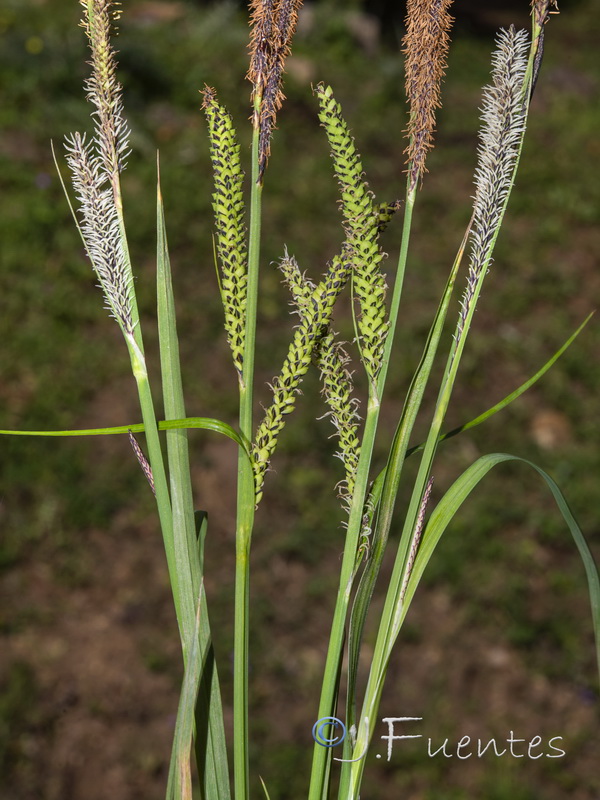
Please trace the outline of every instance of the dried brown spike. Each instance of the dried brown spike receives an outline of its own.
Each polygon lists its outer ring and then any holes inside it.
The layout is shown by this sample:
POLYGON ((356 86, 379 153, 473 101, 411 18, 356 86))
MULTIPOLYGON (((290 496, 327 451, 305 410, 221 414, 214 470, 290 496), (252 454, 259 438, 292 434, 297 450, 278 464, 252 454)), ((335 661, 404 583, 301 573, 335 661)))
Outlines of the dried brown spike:
POLYGON ((532 82, 531 83, 531 97, 536 87, 540 71, 544 50, 545 26, 551 13, 559 13, 557 0, 531 0, 534 29, 536 36, 534 41, 535 51, 532 82), (550 4, 557 10, 550 11, 550 4))
POLYGON ((425 516, 429 502, 434 481, 434 477, 430 476, 422 498, 412 538, 411 545, 400 595, 402 601, 404 599, 415 561, 418 551, 424 527, 425 516))
POLYGON ((548 20, 550 13, 551 13, 550 8, 551 4, 556 10, 555 14, 559 11, 557 0, 532 0, 531 6, 536 26, 542 27, 548 20))
POLYGON ((250 46, 250 64, 247 77, 253 85, 252 99, 254 101, 261 91, 265 82, 265 76, 268 70, 269 53, 272 36, 274 13, 274 0, 250 0, 250 23, 251 27, 250 46))
POLYGON ((303 0, 250 0, 251 18, 250 65, 247 77, 253 83, 252 98, 254 109, 254 126, 259 128, 259 174, 261 181, 270 153, 270 141, 272 131, 275 127, 277 113, 281 107, 284 97, 281 87, 285 61, 290 52, 290 43, 297 24, 298 12, 303 0))
POLYGON ((407 0, 406 34, 403 41, 406 58, 406 91, 410 108, 410 118, 408 128, 409 144, 406 149, 411 191, 426 170, 425 165, 427 153, 433 146, 433 134, 435 127, 435 110, 440 107, 440 85, 446 66, 446 57, 449 45, 449 32, 453 19, 448 12, 452 0, 407 0))
POLYGON ((134 435, 130 429, 128 433, 130 443, 138 461, 147 479, 153 494, 156 495, 155 487, 152 470, 148 461, 134 435))

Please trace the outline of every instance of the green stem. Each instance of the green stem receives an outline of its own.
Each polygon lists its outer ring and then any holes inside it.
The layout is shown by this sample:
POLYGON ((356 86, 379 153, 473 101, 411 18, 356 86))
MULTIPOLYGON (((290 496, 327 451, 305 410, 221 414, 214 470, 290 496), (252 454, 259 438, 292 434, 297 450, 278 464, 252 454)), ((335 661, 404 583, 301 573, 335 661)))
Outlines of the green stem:
POLYGON ((172 514, 169 491, 155 413, 144 356, 132 342, 128 342, 133 372, 137 385, 148 450, 148 454, 155 486, 157 507, 164 543, 170 580, 173 594, 175 607, 185 659, 191 643, 189 638, 193 632, 185 622, 196 617, 192 595, 185 591, 180 573, 181 567, 189 569, 189 565, 179 565, 175 550, 172 514))
MULTIPOLYGON (((334 715, 338 688, 338 679, 343 652, 346 622, 355 572, 355 559, 362 523, 373 450, 377 430, 382 397, 385 385, 399 310, 408 251, 412 218, 416 191, 407 193, 402 240, 390 310, 390 322, 382 364, 375 387, 371 387, 348 526, 337 597, 325 666, 318 718, 334 715)), ((309 800, 321 800, 326 796, 328 767, 331 759, 331 749, 315 744, 309 793, 309 800)))
MULTIPOLYGON (((362 523, 363 511, 368 485, 369 471, 379 414, 380 406, 375 397, 370 397, 361 447, 341 569, 339 585, 326 660, 318 714, 318 719, 335 714, 341 660, 343 655, 346 621, 355 571, 356 550, 362 523)), ((332 750, 315 743, 308 800, 321 800, 326 797, 327 787, 327 778, 332 750)))
POLYGON ((408 190, 406 198, 401 244, 389 315, 390 326, 387 335, 381 369, 377 379, 377 385, 378 395, 381 400, 385 384, 394 341, 407 261, 414 206, 416 199, 416 186, 412 191, 408 190))
MULTIPOLYGON (((133 334, 125 336, 136 381, 148 449, 148 455, 155 485, 156 499, 171 585, 182 644, 184 660, 186 663, 195 624, 196 612, 194 595, 189 590, 191 577, 189 573, 190 566, 187 558, 180 556, 175 542, 172 510, 168 484, 158 430, 158 426, 147 372, 139 313, 135 291, 132 284, 131 295, 133 334)), ((121 241, 129 272, 133 274, 125 225, 120 179, 118 174, 111 176, 114 202, 118 215, 121 241)))
MULTIPOLYGON (((517 171, 524 138, 523 129, 519 146, 519 151, 501 213, 492 236, 486 260, 476 285, 460 335, 456 332, 449 354, 438 396, 432 422, 428 434, 401 535, 384 607, 382 614, 366 691, 356 750, 366 747, 372 735, 372 727, 379 705, 386 673, 392 650, 407 609, 407 601, 401 597, 401 590, 406 576, 408 551, 419 512, 424 490, 431 474, 432 465, 440 439, 441 429, 453 390, 461 358, 477 303, 506 210, 517 171), (369 719, 371 729, 367 730, 364 719, 369 719)), ((357 799, 364 764, 352 764, 352 783, 347 800, 357 799)), ((524 79, 524 99, 528 102, 534 48, 536 40, 534 35, 530 56, 530 69, 524 79)))
MULTIPOLYGON (((255 498, 254 474, 246 452, 240 447, 238 459, 238 491, 237 498, 234 651, 234 783, 236 800, 247 800, 249 793, 248 723, 248 652, 249 630, 249 555, 254 518, 255 498)), ((258 129, 253 132, 252 157, 252 176, 248 262, 248 282, 243 370, 240 386, 240 429, 242 437, 250 443, 253 435, 253 386, 260 249, 262 185, 258 176, 258 129)))

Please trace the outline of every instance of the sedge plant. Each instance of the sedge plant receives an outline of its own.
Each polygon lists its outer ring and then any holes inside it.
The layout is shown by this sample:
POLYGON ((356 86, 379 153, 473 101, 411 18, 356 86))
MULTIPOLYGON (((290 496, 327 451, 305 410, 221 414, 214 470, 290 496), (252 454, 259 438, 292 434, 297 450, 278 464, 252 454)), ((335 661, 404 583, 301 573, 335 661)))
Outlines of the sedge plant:
MULTIPOLYGON (((118 428, 60 431, 1 431, 20 435, 127 435, 156 500, 182 647, 183 676, 166 797, 180 799, 193 797, 192 751, 195 757, 199 795, 206 800, 247 800, 249 793, 248 667, 250 555, 256 512, 269 488, 269 473, 282 431, 298 403, 303 377, 313 368, 320 374, 324 409, 317 411, 330 417, 344 474, 337 487, 344 530, 343 553, 320 695, 315 701, 316 737, 307 797, 316 800, 332 797, 333 742, 338 723, 348 729, 339 768, 338 799, 359 800, 365 763, 393 650, 420 580, 437 543, 466 498, 495 465, 521 458, 498 452, 478 458, 431 507, 438 445, 502 410, 540 379, 582 330, 587 320, 536 374, 493 407, 451 432, 443 428, 484 280, 492 267, 494 249, 517 172, 532 95, 540 69, 545 27, 555 4, 549 0, 532 0, 530 33, 510 27, 497 35, 490 83, 483 91, 473 214, 458 246, 416 370, 410 381, 382 472, 374 472, 373 459, 389 369, 393 366, 405 271, 408 267, 412 222, 432 147, 452 24, 451 0, 408 0, 404 44, 408 112, 404 200, 377 199, 366 182, 359 152, 332 88, 321 82, 314 87, 316 115, 327 139, 340 195, 341 235, 337 251, 319 275, 305 269, 283 245, 279 266, 297 321, 282 365, 261 398, 262 414, 256 419, 254 370, 261 259, 261 199, 268 182, 271 138, 283 103, 283 75, 302 2, 298 0, 251 0, 250 64, 252 145, 250 154, 241 151, 233 119, 210 86, 202 90, 213 177, 214 249, 225 328, 239 393, 239 427, 214 419, 187 416, 182 384, 173 289, 159 171, 157 185, 157 313, 164 420, 156 419, 157 387, 150 386, 120 184, 130 147, 112 35, 118 9, 113 0, 82 0, 84 29, 91 53, 91 75, 85 87, 92 108, 93 136, 75 133, 66 138, 66 162, 71 180, 63 183, 82 240, 110 313, 122 331, 139 397, 142 422, 118 428), (194 427, 230 437, 238 446, 234 641, 233 742, 226 742, 222 701, 204 583, 207 515, 194 509, 186 431, 194 427), (358 678, 369 604, 377 585, 385 599, 362 694, 358 678), (410 456, 420 461, 398 539, 390 539, 404 462, 410 456), (410 445, 434 364, 444 364, 425 441, 410 445), (389 297, 380 234, 401 217, 402 238, 389 297), (355 334, 352 344, 341 342, 332 325, 333 310, 344 292, 350 296, 355 334), (351 362, 364 371, 368 390, 363 404, 354 389, 351 362), (380 570, 386 551, 394 562, 391 577, 382 585, 380 570), (456 292, 461 298, 451 337, 446 334, 456 292), (244 193, 244 162, 250 163, 250 197, 244 193)), ((556 482, 537 465, 525 461, 545 482, 572 534, 586 569, 596 643, 600 663, 600 584, 590 550, 556 482)))

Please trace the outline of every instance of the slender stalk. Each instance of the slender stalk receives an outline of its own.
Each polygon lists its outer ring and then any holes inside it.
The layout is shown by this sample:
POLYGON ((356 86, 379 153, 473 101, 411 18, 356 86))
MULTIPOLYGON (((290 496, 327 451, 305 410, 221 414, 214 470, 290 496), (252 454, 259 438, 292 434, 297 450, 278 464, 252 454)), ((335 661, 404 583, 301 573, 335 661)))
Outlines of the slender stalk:
MULTIPOLYGON (((350 658, 355 659, 349 665, 349 671, 358 669, 358 650, 368 607, 379 572, 387 544, 394 506, 409 441, 434 361, 468 234, 468 228, 456 257, 443 295, 427 339, 422 357, 408 390, 396 432, 393 439, 386 467, 376 481, 382 483, 381 492, 376 502, 377 514, 370 546, 370 556, 356 593, 351 620, 351 649, 350 658)), ((349 741, 345 749, 338 797, 343 800, 349 797, 351 783, 357 784, 355 775, 361 776, 364 765, 363 757, 374 722, 374 714, 363 709, 362 716, 359 721, 363 726, 363 731, 359 726, 359 733, 367 732, 367 736, 353 747, 349 741)), ((355 697, 349 697, 347 705, 347 726, 356 725, 355 697)), ((372 664, 377 664, 379 653, 375 651, 372 664)), ((355 676, 353 683, 355 689, 355 676)))
MULTIPOLYGON (((234 651, 234 783, 236 800, 246 800, 249 795, 248 721, 248 652, 249 630, 249 554, 254 518, 255 496, 254 474, 246 452, 240 447, 238 462, 238 491, 237 498, 234 651)), ((253 433, 253 387, 260 246, 262 184, 259 179, 259 132, 255 126, 252 147, 252 183, 251 190, 246 319, 246 329, 242 378, 240 385, 240 430, 243 437, 250 443, 253 433)), ((260 105, 260 97, 254 103, 260 105)))
POLYGON ((193 630, 185 622, 195 618, 192 594, 183 590, 186 581, 182 580, 181 570, 190 566, 180 564, 175 551, 172 512, 169 491, 156 418, 145 362, 144 355, 128 342, 133 372, 137 385, 148 450, 149 459, 155 484, 157 506, 164 543, 169 574, 185 659, 186 659, 193 630))
MULTIPOLYGON (((345 629, 355 572, 356 551, 361 530, 373 450, 378 425, 381 400, 385 385, 399 310, 408 251, 413 210, 416 197, 416 187, 408 187, 403 226, 403 234, 389 316, 390 324, 385 345, 383 360, 375 388, 371 385, 355 483, 340 575, 340 579, 327 654, 318 715, 318 719, 334 714, 338 689, 340 666, 343 656, 345 629)), ((326 790, 327 765, 331 757, 331 749, 315 744, 308 800, 321 800, 326 790)))
MULTIPOLYGON (((498 124, 493 114, 494 107, 489 99, 485 110, 490 131, 481 150, 478 177, 478 189, 483 184, 488 192, 477 191, 474 213, 470 226, 473 243, 468 284, 455 335, 440 388, 436 405, 401 536, 380 624, 364 702, 360 728, 356 750, 365 746, 371 735, 364 718, 374 719, 379 705, 388 662, 406 610, 402 589, 406 584, 411 541, 422 506, 425 489, 430 479, 432 465, 439 441, 441 428, 450 400, 462 354, 479 295, 489 267, 494 247, 502 222, 516 173, 523 141, 527 112, 529 79, 525 71, 521 77, 522 85, 519 95, 519 45, 513 31, 501 44, 500 53, 517 75, 508 84, 511 94, 511 105, 506 102, 506 92, 499 95, 498 106, 508 115, 501 102, 509 109, 518 108, 498 124), (488 172, 493 176, 485 183, 488 172)), ((357 798, 364 764, 352 765, 353 777, 350 798, 357 798)), ((495 64, 497 69, 501 63, 498 55, 495 64)))
POLYGON ((389 327, 387 335, 381 369, 377 379, 378 394, 380 401, 384 390, 396 329, 407 261, 414 206, 416 201, 417 185, 411 187, 409 182, 407 189, 401 244, 389 314, 389 327))
MULTIPOLYGON (((339 684, 340 665, 342 660, 346 621, 355 571, 356 550, 362 523, 363 510, 368 486, 369 472, 379 413, 380 405, 376 397, 370 396, 369 401, 349 519, 338 590, 326 660, 318 714, 318 719, 334 715, 339 684)), ((315 743, 308 800, 320 800, 326 796, 326 778, 331 757, 331 750, 315 743)))
MULTIPOLYGON (((156 415, 147 370, 136 293, 132 284, 131 299, 133 334, 125 337, 137 386, 148 449, 148 454, 154 481, 159 518, 182 644, 184 663, 186 663, 192 640, 196 617, 194 589, 185 530, 177 531, 181 541, 176 541, 171 502, 163 454, 161 446, 156 415)), ((125 225, 120 177, 116 172, 111 179, 114 201, 119 223, 121 243, 128 268, 132 272, 131 262, 125 225)))

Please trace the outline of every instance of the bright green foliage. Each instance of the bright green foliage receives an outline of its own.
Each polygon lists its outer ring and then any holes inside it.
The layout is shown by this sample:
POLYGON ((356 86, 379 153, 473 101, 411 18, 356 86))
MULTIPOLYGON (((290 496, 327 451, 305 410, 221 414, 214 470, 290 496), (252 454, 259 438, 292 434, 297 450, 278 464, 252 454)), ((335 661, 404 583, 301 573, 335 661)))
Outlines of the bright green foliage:
POLYGON ((244 221, 245 209, 242 187, 244 174, 241 168, 239 155, 240 149, 231 117, 217 101, 214 91, 207 88, 204 93, 204 108, 209 126, 210 152, 214 176, 213 208, 215 216, 217 251, 221 268, 220 277, 221 292, 225 318, 225 326, 235 365, 240 381, 242 376, 245 336, 245 315, 247 292, 247 260, 246 233, 244 221))
POLYGON ((341 108, 333 96, 331 88, 320 85, 315 89, 321 106, 319 118, 327 134, 331 150, 342 199, 341 205, 353 269, 353 291, 359 302, 361 312, 358 323, 362 359, 369 378, 374 384, 381 366, 387 330, 390 325, 386 321, 385 299, 386 289, 385 279, 380 267, 384 256, 378 245, 380 224, 386 222, 391 209, 374 206, 372 193, 363 179, 362 164, 353 139, 343 118, 341 108))

